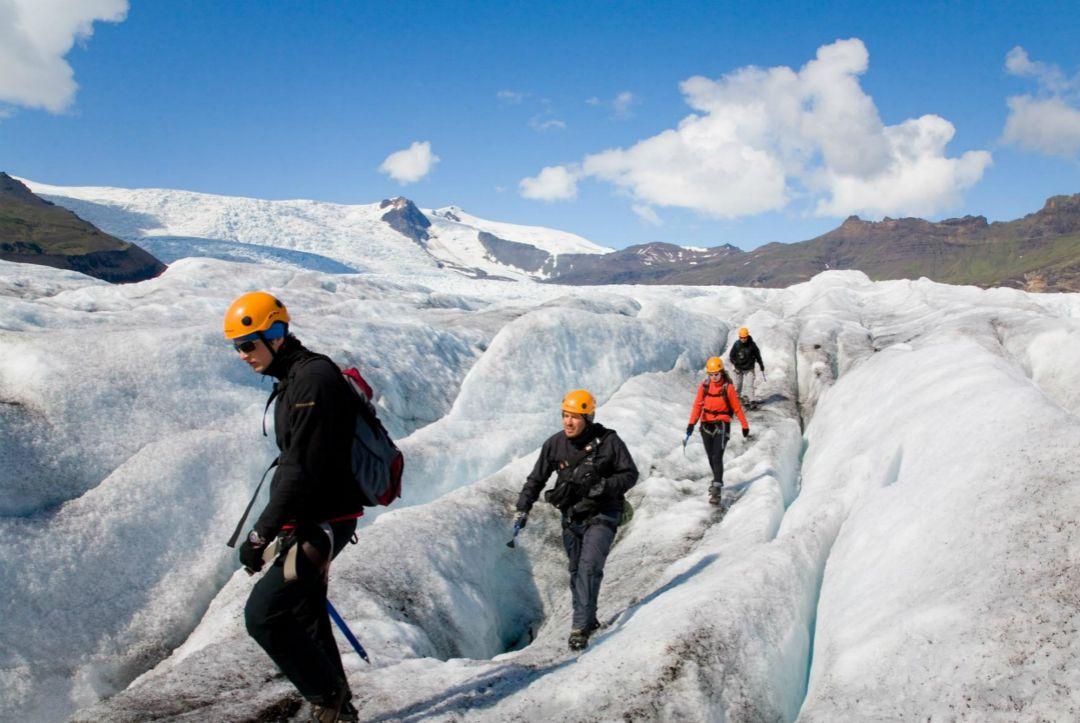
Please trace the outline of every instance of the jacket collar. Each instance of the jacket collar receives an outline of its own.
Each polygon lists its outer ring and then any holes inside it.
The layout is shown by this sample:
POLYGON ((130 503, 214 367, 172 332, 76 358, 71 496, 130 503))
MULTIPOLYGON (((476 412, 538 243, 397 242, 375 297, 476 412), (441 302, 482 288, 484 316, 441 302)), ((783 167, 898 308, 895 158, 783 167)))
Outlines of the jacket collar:
POLYGON ((279 380, 285 379, 294 365, 304 356, 307 351, 295 337, 289 335, 276 353, 273 360, 263 373, 279 380))

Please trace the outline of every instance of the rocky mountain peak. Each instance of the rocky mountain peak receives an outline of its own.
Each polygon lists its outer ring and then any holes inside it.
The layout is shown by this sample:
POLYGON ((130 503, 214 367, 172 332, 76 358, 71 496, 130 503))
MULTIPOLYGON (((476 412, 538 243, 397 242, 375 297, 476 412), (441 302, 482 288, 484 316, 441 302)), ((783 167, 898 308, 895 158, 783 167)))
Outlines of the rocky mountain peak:
POLYGON ((0 199, 12 200, 38 207, 46 207, 54 205, 50 202, 42 199, 34 194, 22 183, 5 172, 0 172, 0 199))
POLYGON ((430 237, 427 230, 431 225, 430 221, 411 200, 404 197, 397 197, 389 199, 384 199, 380 204, 380 209, 387 209, 380 219, 387 223, 395 230, 423 246, 430 237))
POLYGON ((459 207, 451 205, 434 211, 435 215, 445 219, 457 222, 461 222, 461 214, 465 212, 459 207))

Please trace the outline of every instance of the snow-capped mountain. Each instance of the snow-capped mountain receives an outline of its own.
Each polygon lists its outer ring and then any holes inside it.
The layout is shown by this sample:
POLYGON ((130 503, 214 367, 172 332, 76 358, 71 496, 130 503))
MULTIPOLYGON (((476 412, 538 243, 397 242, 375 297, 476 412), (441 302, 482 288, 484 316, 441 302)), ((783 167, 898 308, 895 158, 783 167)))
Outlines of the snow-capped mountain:
POLYGON ((136 242, 165 261, 201 256, 231 260, 248 260, 322 271, 375 273, 393 276, 439 273, 440 269, 476 278, 489 277, 518 280, 547 279, 558 267, 558 256, 600 254, 612 251, 573 234, 545 228, 486 221, 454 207, 422 211, 406 198, 394 198, 371 204, 349 205, 303 200, 273 201, 162 189, 126 189, 103 187, 60 187, 23 180, 34 193, 69 210, 116 237, 136 242))
MULTIPOLYGON (((390 229, 400 240, 396 257, 365 259, 383 272, 341 275, 283 264, 180 258, 159 278, 121 287, 52 268, 0 262, 0 720, 298 720, 300 701, 243 629, 242 605, 253 583, 224 544, 274 449, 259 427, 268 385, 241 365, 220 334, 220 315, 238 291, 264 287, 285 299, 302 341, 362 370, 375 387, 382 416, 406 455, 404 499, 364 520, 358 538, 334 563, 329 596, 373 656, 369 668, 340 640, 357 707, 365 720, 1075 720, 1080 712, 1080 636, 1077 632, 1080 400, 1080 296, 944 286, 924 280, 873 283, 859 272, 829 272, 785 290, 724 287, 568 287, 528 283, 479 283, 436 266, 420 244, 390 229), (558 515, 541 503, 510 551, 512 503, 545 438, 559 428, 558 404, 565 390, 586 386, 598 397, 597 421, 620 432, 642 474, 629 496, 637 514, 615 539, 600 598, 601 630, 582 654, 566 651, 570 602, 558 515), (732 508, 722 520, 705 498, 711 477, 700 441, 680 442, 706 357, 726 350, 737 327, 746 325, 763 351, 767 372, 748 440, 736 435, 728 450, 726 484, 732 508)), ((211 218, 168 225, 180 197, 114 202, 94 204, 132 225, 208 238, 231 234, 268 247, 275 234, 247 225, 252 216, 219 205, 211 218)), ((328 242, 304 253, 345 253, 333 263, 359 263, 362 257, 321 220, 318 206, 264 212, 283 228, 305 226, 328 242)), ((379 229, 390 206, 355 209, 353 224, 379 229)))

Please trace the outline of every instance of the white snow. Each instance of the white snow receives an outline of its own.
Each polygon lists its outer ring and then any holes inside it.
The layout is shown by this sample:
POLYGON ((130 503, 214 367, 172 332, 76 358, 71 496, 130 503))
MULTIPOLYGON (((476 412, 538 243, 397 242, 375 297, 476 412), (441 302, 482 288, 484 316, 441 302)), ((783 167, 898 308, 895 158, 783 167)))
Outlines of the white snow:
POLYGON ((38 195, 68 209, 108 233, 138 243, 168 263, 183 257, 199 256, 258 263, 330 273, 363 273, 395 277, 409 275, 427 277, 456 274, 454 269, 519 281, 545 278, 548 272, 536 269, 525 270, 492 259, 479 240, 479 231, 486 231, 506 240, 533 245, 551 254, 612 252, 575 234, 547 228, 486 221, 452 207, 427 213, 429 238, 421 244, 395 230, 381 218, 389 210, 380 203, 349 205, 306 200, 267 200, 164 189, 129 189, 106 187, 65 187, 19 179, 38 195))
MULTIPOLYGON (((380 258, 356 258, 329 233, 335 211, 306 205, 290 223, 312 223, 294 249, 373 271, 345 275, 279 265, 184 257, 158 279, 119 287, 55 269, 0 263, 0 720, 235 720, 297 710, 294 691, 244 632, 241 608, 252 583, 224 543, 274 449, 259 427, 268 385, 240 364, 219 334, 222 310, 238 292, 265 287, 286 300, 302 341, 364 371, 407 458, 404 500, 365 517, 358 541, 335 562, 330 596, 372 655, 370 668, 340 642, 364 720, 1073 720, 1080 716, 1080 491, 1074 480, 1080 457, 1080 295, 1040 295, 911 281, 871 282, 859 272, 829 272, 785 290, 720 287, 565 287, 473 281, 437 268, 411 240, 380 258), (599 602, 604 627, 581 655, 566 650, 571 602, 557 515, 539 503, 513 551, 507 548, 514 499, 544 439, 558 428, 558 402, 566 389, 590 387, 600 403, 596 419, 620 432, 642 473, 630 496, 637 513, 611 552, 599 602), (763 351, 768 379, 757 383, 761 409, 749 413, 752 437, 735 436, 727 453, 727 517, 706 503, 709 469, 698 436, 683 451, 683 431, 705 358, 728 349, 731 330, 746 325, 763 351)), ((282 248, 261 229, 220 233, 230 213, 203 199, 172 196, 151 214, 174 237, 224 238, 282 248)), ((95 190, 82 193, 102 214, 140 213, 157 202, 95 190)))
POLYGON ((553 255, 568 254, 599 254, 612 253, 613 249, 596 244, 581 236, 568 232, 543 227, 513 224, 487 220, 474 216, 455 206, 451 206, 438 209, 425 211, 427 216, 438 218, 449 223, 455 223, 489 233, 503 239, 532 245, 553 255))

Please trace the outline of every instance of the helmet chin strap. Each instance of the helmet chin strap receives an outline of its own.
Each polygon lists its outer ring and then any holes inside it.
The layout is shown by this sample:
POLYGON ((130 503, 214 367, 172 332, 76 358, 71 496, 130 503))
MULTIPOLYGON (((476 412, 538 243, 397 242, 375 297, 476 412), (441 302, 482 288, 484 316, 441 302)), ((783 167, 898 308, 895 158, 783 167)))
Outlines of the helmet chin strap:
MULTIPOLYGON (((271 354, 271 363, 276 360, 277 352, 272 345, 270 339, 267 339, 262 330, 254 332, 259 340, 261 340, 271 354)), ((284 339, 288 337, 288 325, 285 323, 284 335, 278 338, 284 339)))
POLYGON ((270 352, 272 360, 276 359, 276 352, 270 342, 265 336, 262 331, 256 331, 257 336, 270 352))

